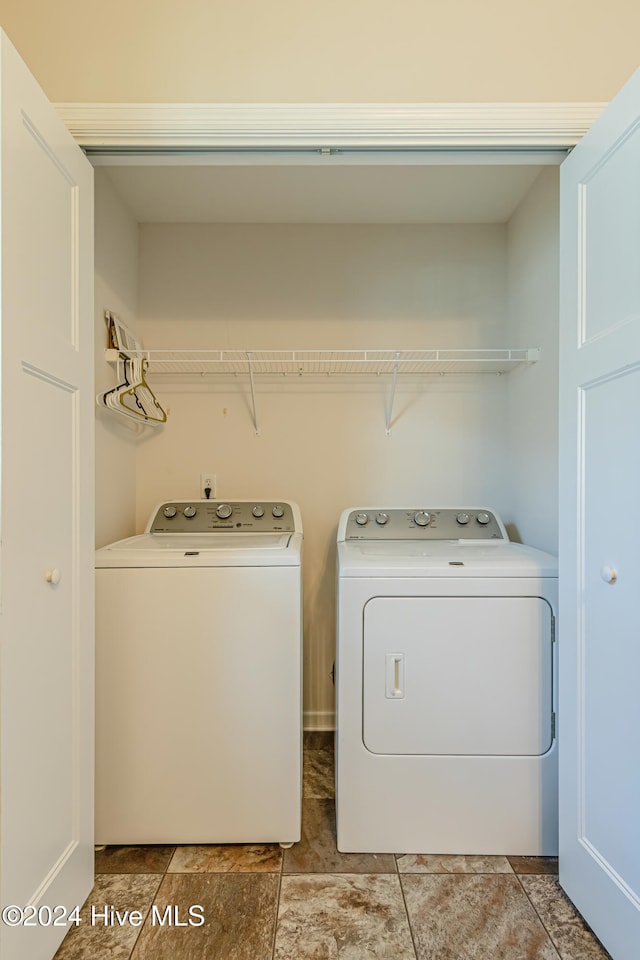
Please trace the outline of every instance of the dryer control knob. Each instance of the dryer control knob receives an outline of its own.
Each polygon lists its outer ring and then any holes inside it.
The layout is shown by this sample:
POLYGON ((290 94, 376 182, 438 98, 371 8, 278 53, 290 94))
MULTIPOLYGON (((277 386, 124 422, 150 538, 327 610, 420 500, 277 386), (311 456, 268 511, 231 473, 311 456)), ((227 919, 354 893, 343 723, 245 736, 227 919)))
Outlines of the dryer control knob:
POLYGON ((386 525, 389 520, 389 515, 384 512, 379 512, 376 517, 376 523, 380 525, 386 525))
POLYGON ((229 504, 223 503, 217 507, 216 512, 217 517, 221 519, 225 519, 229 518, 232 514, 232 508, 229 504))
POLYGON ((482 525, 485 525, 489 523, 491 518, 489 514, 485 512, 480 512, 477 517, 477 522, 482 525))
POLYGON ((284 508, 280 505, 275 505, 272 510, 272 514, 274 518, 279 518, 283 517, 284 513, 284 508))
POLYGON ((426 511, 419 511, 414 515, 414 520, 415 524, 421 527, 425 527, 428 526, 431 520, 431 515, 426 511))
POLYGON ((358 513, 355 518, 356 524, 363 526, 367 524, 369 520, 368 514, 364 513, 358 513))
POLYGON ((167 505, 163 510, 163 514, 166 518, 171 519, 175 517, 177 513, 177 508, 172 505, 167 505))
POLYGON ((183 512, 185 518, 190 519, 196 515, 197 511, 195 507, 190 505, 185 508, 183 512))
POLYGON ((260 505, 255 505, 252 510, 252 515, 256 518, 262 518, 264 515, 264 508, 260 505))
POLYGON ((465 525, 470 522, 470 517, 468 513, 461 512, 457 515, 456 519, 459 525, 465 525))

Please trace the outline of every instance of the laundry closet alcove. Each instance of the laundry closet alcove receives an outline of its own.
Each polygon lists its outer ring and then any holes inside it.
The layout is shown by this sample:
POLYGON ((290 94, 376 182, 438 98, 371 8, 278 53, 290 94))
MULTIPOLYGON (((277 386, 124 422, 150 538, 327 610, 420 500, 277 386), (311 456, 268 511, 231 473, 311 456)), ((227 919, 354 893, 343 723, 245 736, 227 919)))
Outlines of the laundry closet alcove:
MULTIPOLYGON (((98 545, 140 530, 154 505, 167 496, 195 496, 203 470, 216 473, 220 496, 290 496, 300 503, 305 521, 305 724, 309 729, 333 726, 334 591, 332 574, 336 518, 351 502, 482 502, 498 505, 513 537, 554 552, 557 542, 558 164, 598 114, 601 105, 524 104, 442 105, 150 105, 66 104, 57 108, 94 165, 96 177, 96 319, 99 343, 104 346, 103 309, 114 308, 148 349, 148 381, 171 416, 163 429, 134 442, 106 423, 98 426, 98 545), (471 360, 490 357, 509 358, 505 367, 471 360)), ((113 386, 113 372, 96 346, 97 389, 113 386)))

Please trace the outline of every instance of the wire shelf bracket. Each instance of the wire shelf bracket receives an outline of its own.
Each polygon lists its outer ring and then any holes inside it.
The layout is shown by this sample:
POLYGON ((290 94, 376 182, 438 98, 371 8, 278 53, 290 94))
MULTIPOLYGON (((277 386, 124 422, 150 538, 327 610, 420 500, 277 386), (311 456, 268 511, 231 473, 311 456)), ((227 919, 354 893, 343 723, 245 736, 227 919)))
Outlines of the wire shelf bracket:
POLYGON ((400 354, 396 352, 396 362, 394 363, 392 381, 390 395, 388 400, 385 418, 386 428, 385 432, 387 437, 391 435, 391 429, 393 409, 397 384, 397 380, 399 367, 400 354))
POLYGON ((260 430, 258 425, 255 388, 253 367, 252 358, 252 354, 250 351, 246 353, 251 392, 252 410, 252 416, 255 433, 256 436, 260 436, 260 430))

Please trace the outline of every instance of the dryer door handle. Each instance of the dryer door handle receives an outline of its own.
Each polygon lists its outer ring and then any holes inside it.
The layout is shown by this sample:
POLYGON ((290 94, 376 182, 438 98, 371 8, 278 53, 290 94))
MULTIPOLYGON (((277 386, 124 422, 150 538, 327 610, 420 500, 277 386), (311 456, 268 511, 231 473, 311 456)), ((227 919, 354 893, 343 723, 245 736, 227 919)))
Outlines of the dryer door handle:
POLYGON ((403 699, 405 695, 405 657, 403 653, 388 653, 385 658, 386 662, 386 681, 385 686, 386 698, 393 699, 403 699))

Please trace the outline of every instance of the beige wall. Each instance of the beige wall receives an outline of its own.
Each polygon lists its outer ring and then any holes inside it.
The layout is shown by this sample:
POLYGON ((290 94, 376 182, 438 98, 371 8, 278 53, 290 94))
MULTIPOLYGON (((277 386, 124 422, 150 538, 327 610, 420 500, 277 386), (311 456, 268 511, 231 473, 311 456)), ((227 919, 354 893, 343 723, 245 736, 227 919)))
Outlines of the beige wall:
MULTIPOLYGON (((95 173, 95 393, 106 391, 116 384, 116 371, 105 362, 106 331, 104 310, 114 311, 130 328, 135 329, 138 290, 138 225, 118 197, 105 173, 98 169, 95 173)), ((96 406, 96 547, 117 540, 135 533, 135 464, 137 441, 134 423, 96 406)))
POLYGON ((608 101, 639 64, 640 4, 624 0, 539 0, 535 3, 510 0, 458 0, 446 4, 423 0, 286 0, 222 2, 218 0, 110 0, 109 4, 86 0, 0 0, 0 22, 52 101, 209 102, 608 101))
POLYGON ((306 726, 332 725, 333 693, 330 676, 335 640, 335 533, 340 510, 357 505, 481 503, 494 507, 525 541, 552 551, 556 543, 557 235, 557 168, 547 168, 507 225, 137 225, 115 194, 104 171, 96 170, 96 261, 97 389, 107 389, 116 374, 104 363, 103 309, 114 309, 153 348, 402 348, 440 346, 542 346, 541 362, 505 377, 434 378, 399 385, 391 437, 384 434, 389 382, 372 382, 256 379, 260 437, 253 432, 248 381, 213 383, 155 380, 155 390, 171 412, 167 426, 133 435, 129 423, 105 412, 97 421, 97 544, 141 531, 154 504, 169 497, 198 497, 201 472, 216 472, 219 497, 295 498, 301 506, 305 526, 304 699, 306 726))
POLYGON ((510 468, 509 512, 517 522, 517 535, 524 542, 557 554, 558 518, 558 371, 559 279, 559 169, 550 167, 543 170, 508 223, 508 307, 510 338, 517 344, 534 344, 541 348, 541 359, 533 368, 516 370, 508 377, 510 468))
MULTIPOLYGON (((330 677, 335 641, 335 535, 340 512, 348 506, 482 502, 500 509, 507 499, 506 377, 434 378, 399 387, 391 437, 385 434, 385 410, 390 384, 383 379, 363 384, 336 379, 255 380, 261 436, 255 435, 251 418, 249 386, 245 379, 226 384, 152 382, 160 398, 172 410, 167 425, 139 446, 137 457, 137 525, 141 530, 153 506, 164 498, 197 496, 201 472, 211 470, 218 475, 218 498, 296 499, 302 510, 305 535, 304 561, 305 723, 312 726, 333 723, 333 693, 330 677)), ((139 331, 147 347, 336 348, 459 346, 497 346, 506 339, 506 227, 502 225, 443 226, 265 225, 143 225, 140 230, 139 331)))

